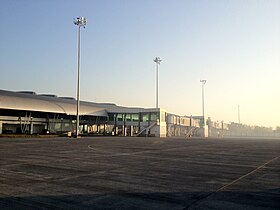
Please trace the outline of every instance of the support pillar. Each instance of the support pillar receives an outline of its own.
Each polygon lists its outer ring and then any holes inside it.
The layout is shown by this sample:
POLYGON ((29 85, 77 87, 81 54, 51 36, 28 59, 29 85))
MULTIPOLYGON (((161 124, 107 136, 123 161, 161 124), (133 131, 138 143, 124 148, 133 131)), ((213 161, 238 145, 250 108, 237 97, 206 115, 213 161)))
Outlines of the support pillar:
POLYGON ((122 135, 125 136, 126 136, 126 130, 127 132, 126 127, 124 124, 122 127, 122 135))
POLYGON ((3 125, 2 121, 0 121, 0 134, 2 134, 2 129, 3 125))
MULTIPOLYGON (((139 113, 138 122, 138 132, 142 131, 141 130, 141 116, 142 118, 141 113, 139 113)), ((137 134, 138 134, 138 133, 137 132, 137 134)))
POLYGON ((126 114, 123 114, 123 136, 127 136, 127 133, 126 130, 127 132, 126 127, 126 114))
POLYGON ((32 136, 33 132, 33 122, 31 120, 30 125, 30 133, 32 136))

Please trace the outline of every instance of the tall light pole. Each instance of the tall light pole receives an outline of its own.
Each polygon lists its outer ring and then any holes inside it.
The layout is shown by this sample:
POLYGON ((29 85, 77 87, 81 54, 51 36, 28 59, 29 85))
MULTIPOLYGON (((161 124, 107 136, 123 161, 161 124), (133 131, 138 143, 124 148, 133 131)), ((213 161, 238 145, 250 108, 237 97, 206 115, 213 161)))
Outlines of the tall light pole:
POLYGON ((203 128, 205 125, 205 118, 204 103, 204 86, 206 82, 206 80, 200 80, 200 81, 202 84, 202 109, 203 123, 203 128))
POLYGON ((80 41, 81 32, 80 28, 83 27, 84 29, 87 22, 87 21, 85 17, 76 17, 78 18, 74 19, 74 24, 78 26, 78 45, 77 50, 78 50, 77 54, 78 58, 77 57, 78 61, 77 63, 78 67, 77 90, 77 111, 76 128, 76 136, 78 139, 79 133, 79 116, 80 98, 80 41))
POLYGON ((159 90, 159 67, 160 63, 162 60, 158 57, 157 57, 153 60, 156 64, 156 108, 160 107, 159 106, 159 92, 158 94, 159 90))

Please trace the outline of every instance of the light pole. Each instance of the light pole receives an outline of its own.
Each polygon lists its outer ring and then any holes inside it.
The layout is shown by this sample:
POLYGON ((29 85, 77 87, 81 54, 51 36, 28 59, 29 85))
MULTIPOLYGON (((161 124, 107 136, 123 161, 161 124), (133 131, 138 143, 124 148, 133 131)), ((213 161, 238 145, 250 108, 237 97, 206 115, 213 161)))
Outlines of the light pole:
POLYGON ((156 64, 156 108, 160 107, 159 106, 159 92, 158 94, 159 90, 159 67, 160 63, 162 60, 158 57, 157 57, 153 60, 156 64))
POLYGON ((81 32, 80 28, 83 27, 84 29, 87 22, 87 21, 85 17, 76 17, 78 18, 74 19, 74 24, 78 26, 78 54, 77 52, 78 59, 77 57, 78 61, 77 63, 78 67, 77 90, 77 112, 76 129, 76 136, 78 139, 79 133, 79 115, 80 97, 80 38, 81 32))
POLYGON ((203 128, 205 125, 205 118, 204 103, 204 86, 206 82, 206 80, 200 80, 200 81, 202 84, 202 109, 203 123, 203 128))

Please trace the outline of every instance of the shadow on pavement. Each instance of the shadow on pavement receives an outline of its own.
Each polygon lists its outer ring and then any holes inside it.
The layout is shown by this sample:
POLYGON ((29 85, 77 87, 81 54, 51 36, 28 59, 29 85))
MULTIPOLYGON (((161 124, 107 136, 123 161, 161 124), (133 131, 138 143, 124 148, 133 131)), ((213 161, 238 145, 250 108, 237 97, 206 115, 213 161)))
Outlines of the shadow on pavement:
POLYGON ((105 209, 142 209, 182 209, 180 210, 189 209, 267 209, 280 209, 280 188, 276 189, 257 192, 188 192, 169 192, 141 193, 112 193, 76 195, 55 195, 12 197, 8 197, 0 198, 0 209, 18 209, 24 210, 61 209, 92 209, 96 210, 105 209))

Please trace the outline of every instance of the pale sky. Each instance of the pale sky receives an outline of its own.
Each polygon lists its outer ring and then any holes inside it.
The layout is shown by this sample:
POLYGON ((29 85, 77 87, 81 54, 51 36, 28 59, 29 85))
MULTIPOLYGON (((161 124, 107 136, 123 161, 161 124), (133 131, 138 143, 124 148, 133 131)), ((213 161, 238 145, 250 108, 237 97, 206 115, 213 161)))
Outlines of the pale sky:
POLYGON ((0 89, 9 90, 31 90, 41 94, 45 93, 76 97, 77 63, 77 28, 73 23, 73 18, 84 15, 88 20, 87 28, 82 30, 81 85, 81 100, 98 102, 112 102, 120 105, 142 107, 155 107, 155 68, 154 57, 159 56, 163 60, 160 66, 160 83, 159 104, 169 112, 181 115, 202 115, 201 79, 206 79, 205 90, 205 114, 215 120, 230 122, 238 122, 238 105, 240 105, 241 123, 251 125, 276 126, 280 124, 280 0, 274 0, 150 0, 90 0, 86 1, 58 0, 0 0, 1 5, 0 10, 1 23, 0 44, 0 89))

